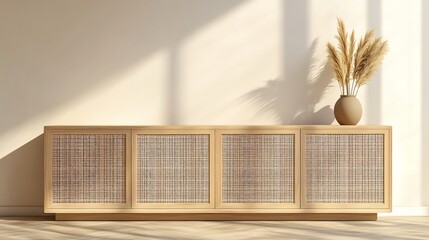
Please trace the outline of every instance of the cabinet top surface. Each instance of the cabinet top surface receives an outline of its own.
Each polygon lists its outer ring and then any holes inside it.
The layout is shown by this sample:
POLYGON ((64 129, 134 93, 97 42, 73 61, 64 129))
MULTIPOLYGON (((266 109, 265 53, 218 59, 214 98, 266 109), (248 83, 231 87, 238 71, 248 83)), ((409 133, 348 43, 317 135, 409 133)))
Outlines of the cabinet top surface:
POLYGON ((385 125, 353 125, 355 126, 347 125, 139 125, 141 126, 133 125, 122 125, 124 126, 114 125, 53 125, 51 126, 45 126, 45 130, 79 130, 90 129, 111 130, 115 129, 120 130, 130 130, 153 129, 204 129, 208 130, 239 129, 245 130, 270 129, 295 129, 299 130, 326 129, 369 129, 390 129, 393 127, 385 125))

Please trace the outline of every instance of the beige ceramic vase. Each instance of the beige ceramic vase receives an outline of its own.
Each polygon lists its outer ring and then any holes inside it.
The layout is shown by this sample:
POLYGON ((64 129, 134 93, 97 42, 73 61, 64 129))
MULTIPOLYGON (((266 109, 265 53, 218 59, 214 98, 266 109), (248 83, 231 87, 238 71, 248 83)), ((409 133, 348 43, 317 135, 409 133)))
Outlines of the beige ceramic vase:
POLYGON ((339 124, 344 125, 355 125, 360 121, 362 114, 362 107, 359 101, 356 97, 355 95, 341 95, 334 107, 334 114, 336 119, 339 124))

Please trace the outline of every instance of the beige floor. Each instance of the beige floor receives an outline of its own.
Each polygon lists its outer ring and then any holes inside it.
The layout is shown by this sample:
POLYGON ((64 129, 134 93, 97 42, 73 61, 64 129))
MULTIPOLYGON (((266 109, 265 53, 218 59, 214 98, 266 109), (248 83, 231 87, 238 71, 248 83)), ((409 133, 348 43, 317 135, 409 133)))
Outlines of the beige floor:
POLYGON ((56 222, 46 218, 18 218, 2 217, 0 221, 0 239, 124 239, 215 239, 219 240, 240 239, 429 239, 429 217, 380 217, 378 221, 369 222, 333 221, 234 221, 116 221, 97 221, 93 222, 75 221, 56 222))

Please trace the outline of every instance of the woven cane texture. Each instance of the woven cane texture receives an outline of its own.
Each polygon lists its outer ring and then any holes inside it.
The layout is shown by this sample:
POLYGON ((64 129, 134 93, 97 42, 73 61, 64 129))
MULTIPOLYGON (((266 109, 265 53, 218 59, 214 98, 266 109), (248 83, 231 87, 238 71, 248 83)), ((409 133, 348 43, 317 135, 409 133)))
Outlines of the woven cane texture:
POLYGON ((122 134, 53 134, 52 139, 52 197, 53 203, 125 203, 126 175, 125 160, 126 136, 122 134))
POLYGON ((308 203, 384 203, 384 136, 381 134, 349 134, 345 135, 337 134, 310 134, 306 136, 306 197, 308 203))
POLYGON ((224 134, 222 137, 222 201, 225 203, 294 203, 294 135, 290 134, 224 134))
POLYGON ((209 163, 210 159, 209 134, 163 134, 157 135, 147 134, 137 135, 137 203, 209 203, 209 163))

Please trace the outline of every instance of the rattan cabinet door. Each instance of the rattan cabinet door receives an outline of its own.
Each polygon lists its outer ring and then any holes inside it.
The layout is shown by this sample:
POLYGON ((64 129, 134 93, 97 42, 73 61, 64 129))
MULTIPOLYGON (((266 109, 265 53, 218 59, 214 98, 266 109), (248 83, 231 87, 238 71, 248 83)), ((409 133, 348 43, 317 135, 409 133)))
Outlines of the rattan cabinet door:
POLYGON ((156 209, 167 208, 214 208, 214 192, 213 188, 214 170, 214 130, 188 129, 184 130, 178 129, 152 129, 150 130, 137 130, 133 131, 133 170, 134 174, 133 185, 133 208, 152 208, 156 209))
POLYGON ((276 208, 282 209, 289 208, 299 208, 299 171, 300 167, 299 160, 299 129, 283 129, 241 130, 217 130, 216 137, 217 157, 216 180, 217 190, 217 208, 244 208, 253 209, 276 208))
POLYGON ((302 194, 302 208, 325 208, 348 209, 353 208, 366 210, 364 209, 389 209, 391 205, 390 184, 391 165, 390 154, 390 129, 357 129, 353 130, 343 129, 322 129, 318 130, 302 130, 302 194))
MULTIPOLYGON (((131 208, 130 177, 130 131, 104 130, 47 130, 45 133, 45 212, 58 212, 54 209, 70 209, 131 208)), ((76 210, 75 212, 88 212, 86 211, 76 210)))

